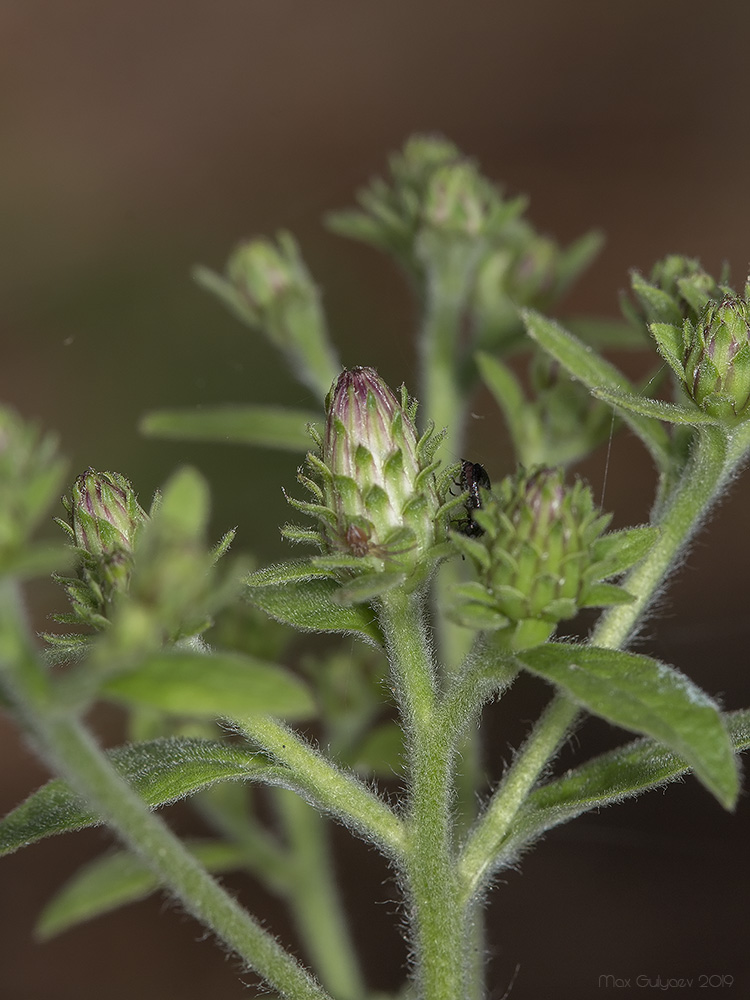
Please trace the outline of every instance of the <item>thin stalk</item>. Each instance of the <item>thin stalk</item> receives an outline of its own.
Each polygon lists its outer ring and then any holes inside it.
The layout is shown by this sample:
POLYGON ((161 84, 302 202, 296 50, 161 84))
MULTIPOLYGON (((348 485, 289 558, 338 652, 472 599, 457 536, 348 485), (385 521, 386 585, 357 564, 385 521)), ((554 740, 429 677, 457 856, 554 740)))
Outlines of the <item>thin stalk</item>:
POLYGON ((404 848, 405 830, 401 820, 387 804, 353 775, 341 770, 324 758, 290 728, 267 716, 255 715, 235 721, 250 739, 289 769, 289 787, 299 792, 317 808, 335 816, 347 825, 356 829, 364 839, 379 846, 387 856, 398 858, 404 848))
POLYGON ((380 617, 385 636, 406 737, 408 776, 407 842, 402 865, 402 871, 408 896, 416 967, 416 978, 420 1000, 465 1000, 470 997, 465 984, 469 926, 458 899, 451 813, 453 742, 442 726, 437 700, 435 669, 427 640, 420 597, 393 590, 381 598, 380 617))
POLYGON ((289 869, 289 886, 285 895, 312 966, 323 984, 339 1000, 360 1000, 367 994, 336 884, 336 876, 332 862, 324 818, 296 794, 284 789, 274 789, 274 796, 288 847, 289 869))

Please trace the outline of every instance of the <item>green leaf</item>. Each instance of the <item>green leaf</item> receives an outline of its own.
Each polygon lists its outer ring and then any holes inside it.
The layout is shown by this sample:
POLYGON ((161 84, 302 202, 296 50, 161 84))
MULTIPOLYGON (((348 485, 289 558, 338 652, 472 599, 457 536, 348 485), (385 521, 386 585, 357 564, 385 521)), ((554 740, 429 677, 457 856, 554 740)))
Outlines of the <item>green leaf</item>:
POLYGON ((628 413, 672 423, 694 425, 706 424, 715 425, 721 425, 726 422, 721 418, 710 415, 697 407, 679 406, 669 402, 649 398, 605 388, 595 388, 591 390, 595 396, 628 413))
POLYGON ((103 688, 104 694, 130 704, 145 705, 173 713, 214 718, 257 713, 292 719, 308 718, 315 713, 315 703, 304 681, 281 666, 238 653, 227 654, 213 653, 208 655, 178 650, 150 655, 136 668, 107 681, 103 688))
POLYGON ((174 439, 242 444, 300 452, 308 451, 312 442, 305 426, 321 419, 321 413, 268 406, 228 405, 184 410, 168 410, 154 411, 141 419, 140 431, 148 436, 174 439))
POLYGON ((503 413, 517 452, 522 455, 524 447, 532 435, 536 441, 543 436, 538 417, 533 407, 527 402, 518 380, 509 368, 487 352, 478 351, 475 356, 478 369, 483 381, 492 394, 503 413))
POLYGON ((656 526, 644 525, 610 532, 595 542, 592 556, 596 562, 598 575, 604 578, 620 573, 633 566, 644 557, 655 543, 660 531, 656 526))
POLYGON ((682 325, 682 315, 676 302, 668 293, 646 281, 638 272, 634 272, 631 279, 632 289, 636 296, 640 299, 646 310, 650 320, 661 320, 668 323, 682 325))
POLYGON ((252 604, 266 612, 270 617, 305 631, 356 633, 369 642, 382 648, 384 639, 374 613, 369 606, 363 604, 344 606, 339 603, 337 597, 342 586, 333 579, 301 581, 292 585, 253 587, 248 594, 248 598, 252 604))
MULTIPOLYGON (((527 844, 546 831, 583 813, 615 803, 678 779, 690 772, 690 766, 684 758, 665 749, 663 744, 651 739, 640 739, 599 756, 559 778, 545 783, 532 792, 515 819, 510 837, 503 848, 503 853, 510 857, 523 844, 527 844)), ((727 714, 724 718, 735 751, 747 750, 750 746, 750 710, 745 709, 727 714)))
MULTIPOLYGON (((176 801, 220 781, 234 779, 251 779, 279 783, 284 770, 269 763, 265 757, 240 745, 190 738, 171 738, 123 746, 106 752, 115 769, 138 791, 149 806, 156 807, 176 801)), ((49 836, 96 825, 100 822, 83 801, 64 781, 55 778, 34 793, 0 822, 0 855, 7 854, 49 836)))
MULTIPOLYGON (((277 587, 287 584, 293 584, 319 578, 329 578, 336 572, 332 567, 322 566, 307 558, 298 560, 290 560, 269 566, 253 572, 246 579, 246 583, 249 588, 277 587)), ((255 594, 250 594, 250 600, 254 599, 255 594)))
POLYGON ((586 589, 584 598, 580 602, 580 607, 605 607, 632 603, 636 598, 623 588, 615 584, 599 582, 586 589))
POLYGON ((600 231, 592 230, 576 240, 562 252, 557 263, 557 286, 556 291, 558 295, 563 294, 591 264, 601 251, 604 243, 604 235, 600 231))
POLYGON ((340 587, 336 594, 336 600, 345 605, 359 605, 364 604, 401 585, 406 581, 406 573, 394 571, 395 572, 376 572, 360 574, 340 587))
MULTIPOLYGON (((46 940, 81 923, 147 897, 159 888, 159 882, 136 856, 119 850, 103 856, 84 866, 67 882, 44 909, 35 930, 41 939, 46 940)), ((194 841, 185 841, 186 848, 209 872, 220 873, 239 868, 243 865, 245 850, 239 846, 221 841, 194 841)))
POLYGON ((76 556, 72 547, 65 545, 43 545, 39 544, 7 551, 0 551, 0 576, 13 576, 19 579, 28 579, 72 570, 76 562, 76 556))
MULTIPOLYGON (((522 314, 529 335, 567 370, 597 395, 602 395, 594 390, 606 389, 618 392, 633 392, 632 386, 621 372, 597 354, 593 349, 553 322, 530 310, 524 310, 522 314)), ((659 469, 667 469, 671 462, 668 437, 658 421, 626 409, 624 419, 650 452, 659 469)))
POLYGON ((625 728, 657 739, 688 762, 700 780, 725 808, 733 809, 738 792, 738 776, 732 748, 717 706, 706 694, 677 670, 648 657, 605 648, 554 643, 548 643, 517 654, 523 666, 557 685, 589 711, 625 728))

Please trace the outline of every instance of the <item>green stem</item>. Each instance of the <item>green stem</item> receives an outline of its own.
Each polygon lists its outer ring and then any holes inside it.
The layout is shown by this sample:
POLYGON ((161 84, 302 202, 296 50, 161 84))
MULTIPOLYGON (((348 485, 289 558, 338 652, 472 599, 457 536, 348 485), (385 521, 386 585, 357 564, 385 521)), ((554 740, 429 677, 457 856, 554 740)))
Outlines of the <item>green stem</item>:
POLYGON ((332 1000, 329 996, 284 948, 214 880, 156 814, 151 813, 133 789, 119 777, 104 754, 78 720, 60 712, 45 694, 38 698, 40 667, 30 643, 15 587, 7 581, 0 586, 0 632, 3 638, 0 650, 0 670, 4 684, 50 764, 62 775, 131 850, 140 856, 162 884, 193 916, 209 928, 281 995, 296 1000, 332 1000))
MULTIPOLYGON (((728 436, 724 430, 708 427, 698 431, 690 459, 683 474, 661 511, 657 524, 660 530, 657 540, 647 555, 625 578, 622 585, 637 598, 633 603, 613 607, 602 616, 590 639, 591 644, 616 649, 624 645, 673 564, 700 524, 708 510, 721 494, 734 469, 742 460, 747 449, 749 434, 743 430, 741 442, 728 436)), ((467 842, 460 863, 465 903, 469 901, 486 881, 497 861, 498 850, 526 797, 573 724, 579 712, 578 706, 558 692, 536 725, 500 787, 491 800, 467 842)))
POLYGON ((361 1000, 366 992, 338 891, 323 817, 293 792, 276 788, 274 795, 288 846, 289 868, 289 888, 285 895, 293 914, 297 928, 312 964, 321 981, 338 1000, 361 1000))
POLYGON ((301 793, 318 808, 335 816, 347 825, 356 829, 365 840, 377 844, 389 857, 398 858, 404 848, 405 834, 402 822, 392 809, 353 775, 341 770, 328 761, 287 726, 267 716, 255 715, 235 721, 249 738, 290 770, 289 787, 301 793))
POLYGON ((437 701, 435 670, 426 636, 420 597, 393 590, 381 598, 380 617, 385 636, 406 737, 408 780, 407 842, 402 869, 408 895, 419 996, 422 1000, 463 1000, 470 996, 466 987, 468 920, 459 903, 452 832, 452 770, 454 747, 452 739, 441 724, 441 714, 437 701))

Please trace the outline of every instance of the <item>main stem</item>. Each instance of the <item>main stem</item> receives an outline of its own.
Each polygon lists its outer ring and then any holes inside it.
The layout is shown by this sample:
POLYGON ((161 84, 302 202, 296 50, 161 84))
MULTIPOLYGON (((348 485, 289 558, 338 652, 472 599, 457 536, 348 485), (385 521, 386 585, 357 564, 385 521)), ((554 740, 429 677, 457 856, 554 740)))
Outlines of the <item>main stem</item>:
POLYGON ((407 840, 402 863, 402 871, 408 898, 416 966, 416 977, 420 1000, 464 1000, 468 995, 465 983, 468 919, 459 902, 451 813, 453 748, 451 737, 441 724, 434 666, 426 635, 420 596, 393 591, 381 598, 380 614, 406 736, 409 787, 408 791, 407 840))

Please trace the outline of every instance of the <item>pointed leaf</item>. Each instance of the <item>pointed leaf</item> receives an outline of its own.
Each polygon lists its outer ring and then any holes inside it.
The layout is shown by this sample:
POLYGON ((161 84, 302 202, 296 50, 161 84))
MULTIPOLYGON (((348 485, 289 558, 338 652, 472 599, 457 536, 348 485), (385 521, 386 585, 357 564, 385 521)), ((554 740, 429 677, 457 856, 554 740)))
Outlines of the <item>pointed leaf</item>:
MULTIPOLYGON (((546 831, 583 813, 615 803, 678 779, 690 772, 690 766, 684 758, 665 749, 663 744, 651 739, 640 739, 601 755, 556 779, 545 783, 533 791, 522 807, 514 823, 511 835, 502 852, 510 856, 523 844, 527 844, 546 831)), ((747 750, 750 746, 750 710, 746 709, 726 714, 725 720, 734 751, 747 750)))
POLYGON ((595 542, 593 550, 593 557, 597 565, 597 571, 601 577, 608 577, 622 572, 630 568, 648 553, 659 535, 659 530, 656 526, 642 525, 633 528, 610 532, 595 542))
POLYGON ((632 603, 636 598, 622 587, 614 584, 601 582, 593 585, 586 590, 584 598, 580 602, 580 607, 605 607, 632 603))
MULTIPOLYGON (((156 807, 176 801, 222 780, 239 779, 256 779, 276 783, 283 770, 271 764, 259 753, 253 752, 239 744, 188 738, 171 738, 123 746, 106 752, 118 772, 138 791, 149 806, 156 807)), ((49 836, 96 825, 100 822, 76 793, 62 780, 55 779, 43 786, 0 821, 0 856, 49 836)))
POLYGON ((525 398, 520 383, 511 370, 496 358, 485 352, 479 351, 475 356, 478 369, 485 384, 489 389, 503 413, 517 452, 522 453, 523 446, 527 441, 533 428, 535 438, 540 438, 542 434, 537 414, 525 398))
POLYGON ((311 440, 305 428, 308 424, 320 419, 320 413, 267 406, 226 405, 218 407, 154 411, 141 419, 140 429, 146 436, 195 441, 211 441, 234 444, 243 444, 305 453, 310 448, 311 440))
POLYGON ((685 377, 685 371, 683 359, 685 348, 681 329, 667 323, 652 323, 649 328, 655 340, 659 352, 667 362, 679 381, 683 381, 685 377))
POLYGON ((341 586, 336 594, 337 601, 345 605, 361 605, 404 583, 406 579, 406 573, 393 571, 395 572, 377 572, 361 574, 341 586))
POLYGON ((631 281, 633 292, 641 301, 651 319, 658 319, 671 324, 682 324, 682 317, 679 307, 672 297, 664 291, 646 281, 638 272, 634 272, 631 281))
POLYGON ((721 418, 712 416, 697 407, 681 406, 668 402, 602 388, 596 388, 592 390, 594 395, 629 413, 652 418, 678 424, 686 424, 695 426, 704 424, 715 425, 721 425, 726 422, 721 418))
MULTIPOLYGON (((330 578, 334 572, 332 568, 318 565, 309 558, 297 560, 291 560, 266 567, 250 574, 246 579, 246 583, 249 588, 277 587, 285 584, 289 584, 321 578, 330 578)), ((253 600, 253 594, 249 598, 253 600)))
POLYGON ((733 808, 738 792, 738 778, 733 752, 717 706, 705 693, 675 669, 645 656, 592 646, 574 646, 562 643, 548 643, 518 654, 518 659, 526 668, 552 682, 591 712, 615 724, 658 740, 687 760, 699 779, 726 808, 733 808))
POLYGON ((65 545, 35 545, 21 549, 0 552, 0 576, 13 576, 19 579, 29 579, 34 577, 50 575, 54 573, 72 570, 76 562, 76 557, 72 547, 65 545))
MULTIPOLYGON (((592 391, 604 388, 621 392, 632 392, 632 387, 623 374, 593 351, 593 349, 553 322, 530 310, 524 310, 522 314, 529 335, 565 368, 592 391)), ((660 469, 666 468, 670 465, 669 441, 665 431, 658 422, 626 409, 624 418, 635 434, 640 437, 660 469)))
POLYGON ((248 598, 253 605, 263 610, 271 617, 304 631, 356 633, 370 643, 382 646, 385 641, 372 609, 364 604, 344 606, 339 603, 338 596, 341 586, 337 581, 328 579, 300 581, 292 585, 256 587, 249 591, 248 598))
POLYGON ((177 650, 151 655, 135 669, 112 678, 103 687, 104 694, 130 704, 145 705, 173 713, 210 718, 232 717, 237 714, 261 713, 292 719, 308 718, 315 713, 315 703, 305 682, 282 666, 238 653, 227 654, 213 653, 208 655, 177 650))
POLYGON ((593 229, 576 240, 562 252, 557 263, 557 294, 560 295, 565 292, 590 265, 602 249, 605 239, 603 233, 593 229))
MULTIPOLYGON (((118 850, 99 858, 79 869, 47 905, 41 915, 36 930, 41 939, 46 940, 81 923, 117 909, 122 906, 143 899, 159 889, 159 882, 142 861, 132 854, 118 850)), ((221 873, 242 867, 246 850, 240 846, 220 841, 186 841, 185 846, 210 873, 221 873)))

